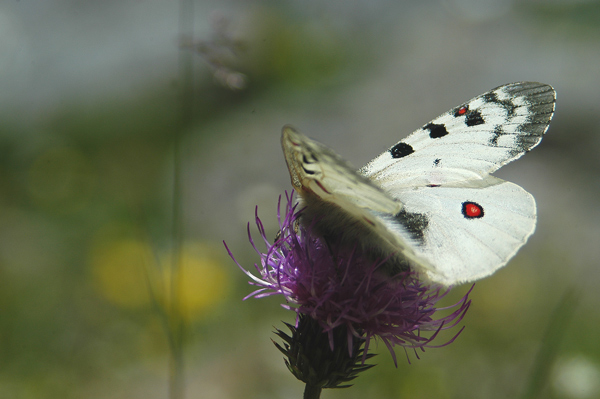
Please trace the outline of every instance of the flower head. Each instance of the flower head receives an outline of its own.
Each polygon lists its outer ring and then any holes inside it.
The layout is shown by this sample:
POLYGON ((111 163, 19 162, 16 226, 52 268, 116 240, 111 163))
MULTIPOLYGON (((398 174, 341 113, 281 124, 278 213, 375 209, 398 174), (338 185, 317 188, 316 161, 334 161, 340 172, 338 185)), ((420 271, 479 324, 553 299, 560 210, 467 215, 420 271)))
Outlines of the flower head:
MULTIPOLYGON (((251 279, 250 284, 260 287, 245 298, 253 297, 258 298, 274 295, 282 295, 285 299, 284 308, 293 310, 298 314, 295 329, 300 328, 301 321, 309 319, 317 323, 328 338, 328 344, 333 352, 338 341, 339 331, 344 331, 347 342, 344 346, 351 356, 356 355, 356 340, 363 344, 362 361, 366 360, 370 341, 377 337, 387 346, 396 364, 394 345, 423 350, 427 347, 433 347, 432 342, 440 331, 453 327, 462 319, 470 304, 468 293, 454 306, 455 310, 444 317, 433 319, 437 310, 449 308, 436 308, 436 303, 449 291, 440 286, 433 286, 420 280, 415 271, 405 271, 391 277, 380 270, 386 260, 375 260, 364 253, 359 245, 349 248, 329 243, 311 231, 310 223, 298 223, 302 210, 297 209, 292 195, 286 195, 285 207, 281 213, 281 196, 278 208, 279 232, 272 244, 266 235, 261 221, 256 214, 256 225, 266 248, 264 252, 256 246, 248 228, 249 240, 260 257, 260 263, 255 264, 257 276, 238 265, 251 279), (422 332, 432 332, 427 337, 422 332)), ((447 345, 459 335, 462 329, 452 338, 439 346, 447 345)))

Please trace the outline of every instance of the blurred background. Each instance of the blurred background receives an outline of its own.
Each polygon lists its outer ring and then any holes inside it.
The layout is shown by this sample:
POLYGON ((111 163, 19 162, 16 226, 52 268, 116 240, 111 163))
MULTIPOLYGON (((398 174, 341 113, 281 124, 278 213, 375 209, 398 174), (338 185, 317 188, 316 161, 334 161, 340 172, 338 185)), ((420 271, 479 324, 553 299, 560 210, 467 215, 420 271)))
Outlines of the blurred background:
MULTIPOLYGON (((358 167, 433 118, 475 96, 504 83, 527 80, 549 83, 557 90, 557 110, 549 131, 539 148, 495 174, 520 185, 535 196, 539 210, 537 232, 507 267, 475 285, 472 306, 461 324, 467 327, 453 344, 414 356, 398 349, 398 369, 384 346, 375 347, 378 366, 364 373, 349 390, 325 390, 323 398, 513 398, 517 397, 600 398, 600 267, 600 216, 598 198, 600 191, 600 2, 580 0, 456 0, 415 2, 383 0, 182 1, 140 0, 80 2, 69 0, 13 0, 0 2, 0 398, 168 398, 172 348, 183 353, 186 398, 300 398, 304 387, 287 370, 271 340, 273 328, 294 321, 294 314, 279 307, 280 298, 241 301, 253 289, 222 247, 224 239, 240 263, 249 269, 259 259, 247 241, 246 224, 253 220, 255 205, 270 237, 277 233, 276 210, 278 196, 291 188, 280 145, 280 128, 287 122, 329 146, 358 167), (170 292, 174 249, 179 253, 181 283, 176 302, 170 292)), ((470 287, 461 285, 446 299, 449 306, 470 287)))

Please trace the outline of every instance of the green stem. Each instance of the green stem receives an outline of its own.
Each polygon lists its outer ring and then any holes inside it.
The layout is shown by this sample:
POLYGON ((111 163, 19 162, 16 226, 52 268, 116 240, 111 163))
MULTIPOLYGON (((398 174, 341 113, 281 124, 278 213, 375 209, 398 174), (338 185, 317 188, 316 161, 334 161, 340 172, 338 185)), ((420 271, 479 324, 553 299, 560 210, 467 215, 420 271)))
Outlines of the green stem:
POLYGON ((305 387, 304 395, 303 398, 306 399, 319 399, 321 394, 322 388, 323 387, 319 386, 311 385, 307 383, 305 387))
MULTIPOLYGON (((178 61, 179 71, 180 107, 179 126, 175 130, 173 140, 173 159, 174 167, 173 171, 172 244, 171 270, 170 307, 168 311, 168 332, 171 352, 169 382, 169 399, 183 399, 185 395, 185 385, 183 352, 185 337, 185 322, 181 313, 181 304, 182 300, 180 287, 181 279, 181 253, 183 237, 182 182, 181 174, 182 162, 181 146, 183 133, 190 126, 193 115, 193 64, 191 51, 180 51, 178 61)), ((186 36, 193 37, 193 0, 179 0, 179 35, 181 39, 186 36)))

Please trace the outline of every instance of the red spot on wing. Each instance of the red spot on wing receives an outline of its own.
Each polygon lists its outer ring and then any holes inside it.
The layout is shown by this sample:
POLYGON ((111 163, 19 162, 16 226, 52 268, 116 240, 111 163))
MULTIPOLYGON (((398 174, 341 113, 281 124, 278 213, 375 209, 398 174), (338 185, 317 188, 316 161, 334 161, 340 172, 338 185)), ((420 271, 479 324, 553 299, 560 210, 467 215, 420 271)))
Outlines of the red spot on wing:
POLYGON ((469 204, 466 208, 466 212, 469 217, 476 217, 480 215, 482 210, 477 205, 473 204, 469 204))
POLYGON ((484 211, 482 206, 474 202, 468 201, 467 201, 462 204, 462 212, 465 218, 470 219, 476 218, 480 218, 484 216, 484 211))
POLYGON ((463 115, 467 112, 467 108, 468 107, 464 106, 462 107, 457 111, 457 115, 463 115))

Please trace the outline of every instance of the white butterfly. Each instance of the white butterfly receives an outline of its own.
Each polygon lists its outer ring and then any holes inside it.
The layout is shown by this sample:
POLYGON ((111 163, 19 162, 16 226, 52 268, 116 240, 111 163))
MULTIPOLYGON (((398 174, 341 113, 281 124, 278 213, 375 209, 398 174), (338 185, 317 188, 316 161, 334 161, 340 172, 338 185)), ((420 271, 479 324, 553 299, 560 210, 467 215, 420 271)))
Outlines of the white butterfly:
POLYGON ((391 275, 410 266, 434 282, 449 285, 472 281, 488 276, 507 263, 535 230, 536 207, 534 198, 521 187, 489 175, 504 165, 520 157, 540 142, 553 115, 555 102, 555 91, 551 86, 532 82, 521 82, 501 86, 475 98, 435 119, 399 142, 357 171, 329 148, 303 135, 290 126, 283 126, 282 145, 294 189, 299 193, 304 203, 303 220, 309 221, 327 241, 353 245, 358 242, 371 254, 382 259, 389 257, 386 267, 391 275))

